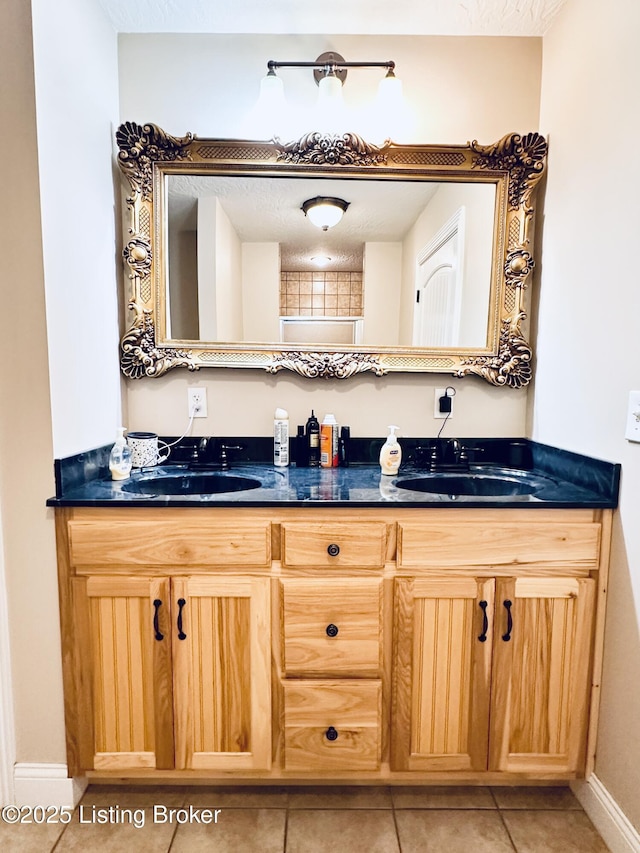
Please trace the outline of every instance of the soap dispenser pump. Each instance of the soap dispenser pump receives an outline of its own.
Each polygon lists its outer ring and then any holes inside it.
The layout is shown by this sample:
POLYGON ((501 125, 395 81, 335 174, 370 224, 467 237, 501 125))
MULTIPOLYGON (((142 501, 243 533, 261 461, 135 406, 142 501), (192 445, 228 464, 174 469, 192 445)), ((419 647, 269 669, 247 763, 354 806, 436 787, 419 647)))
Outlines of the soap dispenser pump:
POLYGON ((125 427, 119 427, 116 440, 111 450, 109 460, 109 467, 111 474, 113 480, 122 480, 127 479, 130 475, 132 464, 132 452, 124 437, 125 427))
POLYGON ((382 474, 388 476, 392 476, 398 473, 402 457, 402 451, 395 432, 400 427, 393 425, 389 425, 389 433, 381 449, 379 459, 382 474))

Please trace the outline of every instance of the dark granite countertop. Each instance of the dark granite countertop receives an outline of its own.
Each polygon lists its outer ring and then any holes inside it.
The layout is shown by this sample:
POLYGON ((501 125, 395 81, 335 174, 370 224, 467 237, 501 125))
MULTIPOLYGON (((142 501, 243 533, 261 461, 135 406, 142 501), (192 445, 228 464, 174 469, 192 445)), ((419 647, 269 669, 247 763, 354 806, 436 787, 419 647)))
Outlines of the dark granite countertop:
POLYGON ((215 472, 214 465, 195 461, 195 439, 175 449, 172 464, 134 471, 127 481, 111 481, 108 469, 109 446, 62 460, 56 460, 56 496, 47 501, 47 506, 136 507, 299 506, 371 507, 390 504, 400 507, 479 507, 616 508, 621 466, 522 439, 464 439, 463 443, 469 451, 470 473, 474 479, 492 476, 525 484, 533 493, 493 495, 433 493, 403 488, 401 484, 408 479, 431 477, 425 467, 424 456, 434 445, 434 439, 402 440, 404 461, 397 476, 382 476, 378 465, 374 463, 382 443, 380 439, 352 439, 350 467, 341 468, 275 467, 265 460, 272 446, 271 439, 235 438, 217 440, 242 446, 226 472, 215 472), (212 475, 251 478, 259 482, 259 487, 234 492, 224 491, 217 494, 154 494, 154 481, 169 474, 185 482, 195 476, 212 475))

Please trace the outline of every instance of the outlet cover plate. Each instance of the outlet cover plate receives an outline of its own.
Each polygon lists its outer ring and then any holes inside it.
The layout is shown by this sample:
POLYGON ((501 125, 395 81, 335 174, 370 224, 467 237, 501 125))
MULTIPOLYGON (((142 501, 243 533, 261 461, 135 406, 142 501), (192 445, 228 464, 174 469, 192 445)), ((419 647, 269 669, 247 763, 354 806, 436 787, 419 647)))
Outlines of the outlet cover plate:
POLYGON ((625 434, 625 438, 630 441, 636 442, 640 442, 640 391, 631 391, 629 394, 627 421, 625 434))
POLYGON ((207 418, 207 403, 206 388, 202 387, 188 387, 188 417, 201 418, 207 418))
POLYGON ((439 401, 440 397, 444 396, 447 390, 446 388, 435 388, 434 407, 434 419, 445 419, 448 413, 449 419, 450 421, 452 419, 454 412, 453 413, 454 403, 454 396, 450 394, 449 396, 451 401, 451 413, 440 412, 439 405, 439 401))

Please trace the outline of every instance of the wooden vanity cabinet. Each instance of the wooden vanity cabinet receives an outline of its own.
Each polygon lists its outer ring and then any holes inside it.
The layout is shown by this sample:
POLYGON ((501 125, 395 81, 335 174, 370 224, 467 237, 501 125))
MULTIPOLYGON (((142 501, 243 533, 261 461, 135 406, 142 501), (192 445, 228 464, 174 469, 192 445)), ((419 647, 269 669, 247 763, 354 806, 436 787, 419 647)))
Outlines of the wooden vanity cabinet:
POLYGON ((60 592, 69 770, 74 774, 88 772, 93 778, 258 779, 388 782, 482 781, 486 782, 572 779, 589 771, 594 757, 611 516, 611 511, 526 509, 288 508, 73 508, 57 510, 60 592))

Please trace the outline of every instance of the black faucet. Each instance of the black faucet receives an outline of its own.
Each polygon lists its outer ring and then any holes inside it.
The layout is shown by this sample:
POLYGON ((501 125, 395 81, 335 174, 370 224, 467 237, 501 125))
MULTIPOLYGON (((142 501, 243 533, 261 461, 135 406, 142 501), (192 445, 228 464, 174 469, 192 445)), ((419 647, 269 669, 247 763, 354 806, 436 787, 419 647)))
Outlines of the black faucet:
POLYGON ((223 441, 217 441, 210 437, 202 437, 197 443, 192 446, 190 457, 190 465, 202 468, 213 468, 221 470, 229 470, 229 462, 228 451, 239 451, 244 449, 244 445, 232 444, 227 444, 223 441))
POLYGON ((463 444, 457 439, 448 439, 443 441, 438 440, 431 446, 428 459, 428 468, 431 472, 454 471, 469 471, 469 459, 467 450, 463 444))

